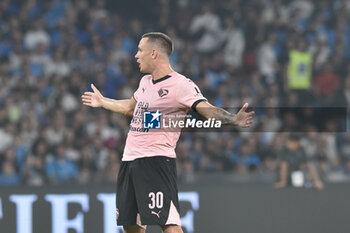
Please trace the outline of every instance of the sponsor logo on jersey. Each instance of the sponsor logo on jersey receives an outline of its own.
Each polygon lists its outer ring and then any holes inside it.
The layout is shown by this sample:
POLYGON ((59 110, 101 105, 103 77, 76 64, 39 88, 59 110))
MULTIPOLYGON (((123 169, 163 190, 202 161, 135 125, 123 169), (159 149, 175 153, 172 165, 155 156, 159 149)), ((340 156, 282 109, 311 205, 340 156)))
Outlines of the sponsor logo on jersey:
POLYGON ((157 213, 153 211, 151 211, 151 214, 156 215, 159 219, 160 217, 160 212, 162 211, 160 211, 157 213))

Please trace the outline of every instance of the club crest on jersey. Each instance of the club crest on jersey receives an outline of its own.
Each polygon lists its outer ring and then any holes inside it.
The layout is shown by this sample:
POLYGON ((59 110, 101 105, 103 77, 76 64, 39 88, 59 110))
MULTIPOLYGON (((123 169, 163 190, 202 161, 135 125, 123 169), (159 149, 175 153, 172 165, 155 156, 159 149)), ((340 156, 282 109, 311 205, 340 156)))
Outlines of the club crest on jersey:
POLYGON ((162 88, 158 90, 158 93, 160 97, 163 97, 165 96, 170 92, 166 89, 164 89, 162 88))

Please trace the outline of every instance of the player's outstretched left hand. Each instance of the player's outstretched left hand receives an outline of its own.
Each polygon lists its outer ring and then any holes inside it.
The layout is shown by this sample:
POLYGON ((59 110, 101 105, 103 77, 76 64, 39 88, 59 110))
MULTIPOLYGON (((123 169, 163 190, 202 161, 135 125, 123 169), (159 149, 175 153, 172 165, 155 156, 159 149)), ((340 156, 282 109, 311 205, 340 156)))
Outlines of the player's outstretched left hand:
POLYGON ((91 83, 91 87, 93 91, 94 92, 85 92, 81 97, 84 105, 86 105, 92 107, 102 107, 103 105, 103 100, 104 98, 98 89, 92 84, 91 83))
POLYGON ((246 112, 246 110, 248 107, 248 103, 245 103, 238 113, 235 116, 235 124, 241 127, 246 128, 250 126, 253 122, 253 116, 255 113, 254 111, 248 112, 246 112))

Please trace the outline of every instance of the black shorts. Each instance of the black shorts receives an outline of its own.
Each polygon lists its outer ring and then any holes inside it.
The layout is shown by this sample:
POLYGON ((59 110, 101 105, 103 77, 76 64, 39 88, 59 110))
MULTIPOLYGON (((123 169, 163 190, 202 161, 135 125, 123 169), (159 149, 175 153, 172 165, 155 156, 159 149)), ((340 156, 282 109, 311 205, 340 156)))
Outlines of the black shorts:
POLYGON ((180 220, 179 209, 176 168, 176 164, 175 159, 162 156, 142 158, 131 161, 122 161, 120 170, 118 175, 116 196, 117 214, 117 225, 168 225, 170 224, 181 225, 180 220))

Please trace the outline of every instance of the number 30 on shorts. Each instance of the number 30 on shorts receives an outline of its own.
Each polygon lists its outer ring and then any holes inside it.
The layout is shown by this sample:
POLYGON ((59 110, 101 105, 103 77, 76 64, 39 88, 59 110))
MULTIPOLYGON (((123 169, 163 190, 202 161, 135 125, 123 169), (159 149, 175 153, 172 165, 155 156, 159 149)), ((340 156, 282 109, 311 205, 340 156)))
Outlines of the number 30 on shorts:
POLYGON ((148 205, 150 209, 154 209, 156 206, 159 210, 160 209, 163 207, 163 194, 162 192, 158 192, 155 194, 154 192, 150 192, 148 196, 151 200, 151 203, 148 205))

